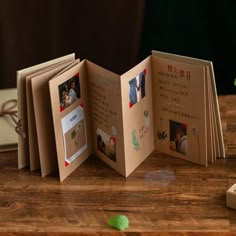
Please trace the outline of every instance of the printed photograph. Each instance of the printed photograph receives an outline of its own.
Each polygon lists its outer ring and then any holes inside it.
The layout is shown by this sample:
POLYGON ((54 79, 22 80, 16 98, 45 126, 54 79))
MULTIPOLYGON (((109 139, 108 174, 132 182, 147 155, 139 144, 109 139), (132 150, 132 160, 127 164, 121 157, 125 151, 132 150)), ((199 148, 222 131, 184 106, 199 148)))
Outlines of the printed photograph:
POLYGON ((170 120, 169 122, 170 132, 170 150, 171 150, 184 154, 188 153, 187 152, 187 124, 185 124, 170 120))
POLYGON ((65 166, 69 165, 69 164, 83 153, 87 148, 87 139, 85 122, 84 117, 84 111, 82 105, 81 105, 68 114, 61 119, 61 123, 63 135, 63 139, 65 156, 65 166))
POLYGON ((68 107, 76 101, 81 97, 80 92, 80 84, 79 73, 77 73, 77 74, 62 84, 61 83, 58 87, 59 93, 60 111, 62 111, 66 108, 68 107))
POLYGON ((144 70, 134 78, 133 79, 129 81, 129 106, 130 108, 137 103, 143 98, 144 98, 146 94, 145 81, 146 74, 146 70, 144 70))
POLYGON ((102 129, 97 128, 96 133, 97 143, 97 147, 98 151, 102 153, 106 156, 111 160, 115 162, 116 162, 116 141, 115 137, 113 137, 107 134, 101 130, 102 129))
POLYGON ((85 127, 84 120, 82 120, 64 134, 66 142, 65 141, 66 149, 66 160, 68 160, 70 162, 71 157, 76 153, 83 147, 86 145, 86 140, 85 127))

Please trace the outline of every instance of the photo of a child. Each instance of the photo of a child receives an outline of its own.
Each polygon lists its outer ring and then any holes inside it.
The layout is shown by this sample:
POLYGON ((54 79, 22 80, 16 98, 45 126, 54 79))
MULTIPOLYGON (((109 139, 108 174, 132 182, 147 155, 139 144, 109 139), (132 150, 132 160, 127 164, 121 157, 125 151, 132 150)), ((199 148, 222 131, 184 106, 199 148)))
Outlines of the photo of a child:
POLYGON ((101 130, 99 129, 98 128, 96 132, 97 138, 97 149, 111 160, 114 161, 116 161, 116 139, 114 137, 107 134, 101 130))
POLYGON ((81 96, 80 95, 80 86, 79 73, 76 74, 76 75, 62 84, 58 86, 59 94, 60 107, 60 111, 62 111, 78 100, 81 96))
POLYGON ((131 108, 134 104, 138 103, 141 99, 145 97, 146 93, 145 88, 145 84, 146 70, 144 70, 134 78, 133 79, 129 81, 129 107, 131 108))
POLYGON ((171 120, 169 121, 170 131, 170 149, 177 152, 184 154, 188 153, 187 152, 187 125, 182 123, 176 122, 171 120))

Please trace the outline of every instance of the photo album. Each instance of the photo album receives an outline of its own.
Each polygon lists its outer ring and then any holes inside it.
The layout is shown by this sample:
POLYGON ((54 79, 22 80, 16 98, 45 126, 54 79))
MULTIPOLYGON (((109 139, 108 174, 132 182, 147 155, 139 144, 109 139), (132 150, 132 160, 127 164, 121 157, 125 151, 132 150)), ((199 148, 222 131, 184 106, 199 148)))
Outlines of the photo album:
POLYGON ((224 159, 225 153, 213 67, 212 62, 152 50, 152 54, 130 70, 122 75, 115 74, 97 65, 86 59, 81 61, 72 54, 22 70, 17 72, 17 88, 19 129, 22 131, 18 137, 18 169, 29 167, 31 171, 40 169, 42 177, 49 175, 58 169, 60 181, 62 181, 84 162, 92 153, 126 178, 155 150, 168 155, 206 166, 214 161, 219 157, 224 159))

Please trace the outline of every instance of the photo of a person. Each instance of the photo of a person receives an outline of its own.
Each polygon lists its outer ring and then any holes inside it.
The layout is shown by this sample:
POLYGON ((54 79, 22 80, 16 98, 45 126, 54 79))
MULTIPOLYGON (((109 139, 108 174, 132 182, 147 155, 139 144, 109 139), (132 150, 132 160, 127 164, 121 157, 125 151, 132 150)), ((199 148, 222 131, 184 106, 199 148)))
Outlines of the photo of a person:
POLYGON ((78 73, 70 79, 58 86, 59 93, 60 107, 60 111, 62 111, 69 106, 78 100, 79 100, 80 96, 80 86, 79 73, 78 73))
POLYGON ((170 128, 170 149, 177 152, 184 154, 188 153, 187 152, 187 125, 182 123, 177 122, 170 120, 170 124, 169 122, 170 128))
POLYGON ((75 82, 76 81, 72 80, 70 82, 70 89, 68 95, 73 103, 74 102, 77 100, 78 100, 75 90, 76 86, 75 88, 75 82))
POLYGON ((101 130, 99 129, 98 128, 96 133, 97 143, 97 149, 111 160, 114 161, 116 161, 116 141, 115 137, 111 136, 110 136, 101 130))
POLYGON ((135 104, 139 102, 142 98, 144 98, 146 94, 145 87, 145 80, 146 70, 145 70, 131 80, 129 82, 130 89, 129 90, 129 107, 131 107, 135 104))
POLYGON ((67 90, 65 86, 63 86, 60 90, 60 111, 62 111, 72 103, 70 97, 69 98, 67 90))

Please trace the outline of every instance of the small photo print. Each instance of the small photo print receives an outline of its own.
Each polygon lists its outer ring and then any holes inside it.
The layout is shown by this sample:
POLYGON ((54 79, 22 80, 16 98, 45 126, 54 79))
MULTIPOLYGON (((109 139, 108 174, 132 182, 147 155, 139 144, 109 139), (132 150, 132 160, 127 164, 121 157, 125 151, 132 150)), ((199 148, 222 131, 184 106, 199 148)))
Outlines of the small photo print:
POLYGON ((116 162, 116 141, 115 137, 109 135, 101 130, 102 129, 97 128, 96 132, 97 146, 97 150, 102 153, 106 156, 111 160, 115 162, 116 162))
POLYGON ((77 74, 65 82, 59 85, 58 87, 59 93, 60 111, 62 111, 66 108, 68 107, 76 101, 81 97, 80 92, 80 82, 79 73, 77 73, 77 74))
POLYGON ((187 124, 181 123, 174 121, 170 120, 169 122, 170 132, 170 150, 184 154, 188 153, 187 152, 187 124))
POLYGON ((146 73, 146 69, 145 69, 134 78, 129 81, 129 106, 130 108, 137 103, 143 98, 144 98, 146 94, 145 81, 146 73))
POLYGON ((83 107, 80 106, 74 110, 70 113, 64 117, 62 118, 61 122, 63 134, 64 147, 65 153, 65 165, 67 166, 87 149, 87 138, 86 133, 84 116, 83 107))

